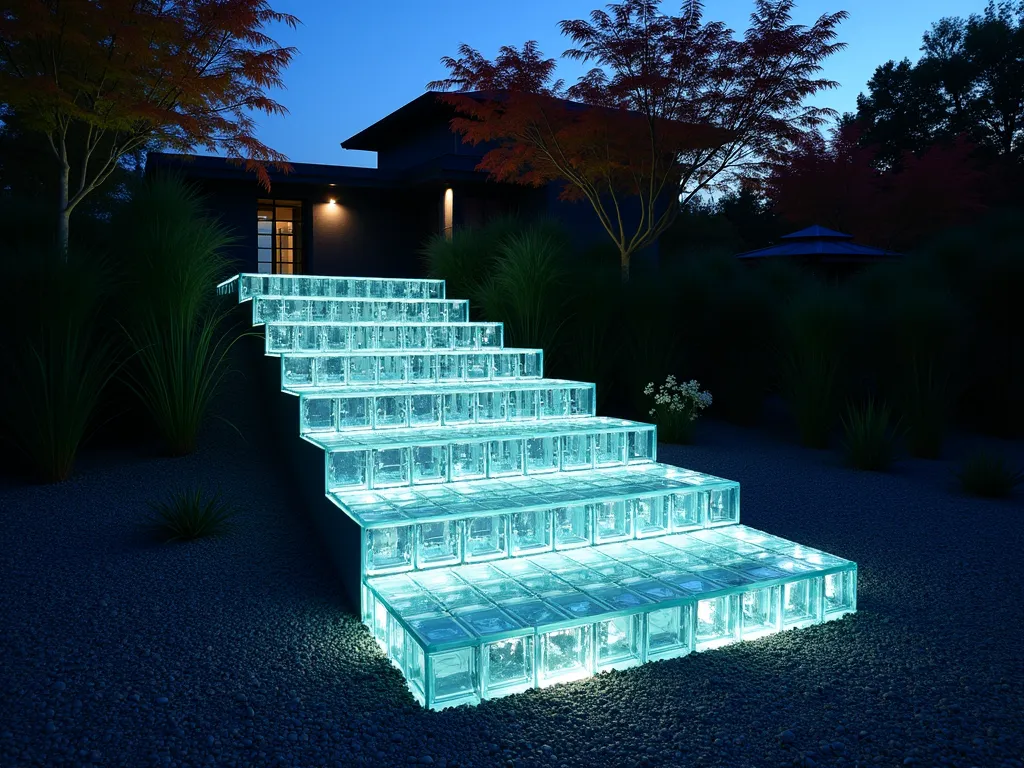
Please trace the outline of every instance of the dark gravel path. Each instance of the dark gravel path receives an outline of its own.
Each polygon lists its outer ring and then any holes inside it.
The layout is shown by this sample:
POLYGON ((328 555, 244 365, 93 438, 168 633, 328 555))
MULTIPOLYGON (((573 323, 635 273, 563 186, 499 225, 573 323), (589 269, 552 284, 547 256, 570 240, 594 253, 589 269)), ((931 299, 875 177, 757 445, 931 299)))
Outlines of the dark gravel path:
MULTIPOLYGON (((438 766, 893 766, 1024 767, 1024 587, 1022 579, 1024 504, 967 499, 950 490, 951 463, 904 462, 891 474, 865 474, 842 468, 833 454, 807 451, 770 435, 707 423, 697 447, 662 447, 662 459, 742 481, 744 523, 859 561, 861 613, 838 622, 578 683, 441 713, 420 711, 357 620, 338 605, 320 549, 276 469, 272 447, 242 414, 234 416, 248 443, 224 426, 212 427, 199 456, 176 460, 87 455, 72 482, 56 487, 6 486, 0 494, 0 765, 395 766, 416 763, 438 766), (242 530, 224 539, 177 546, 151 545, 138 537, 135 525, 148 502, 185 478, 197 478, 245 501, 242 530)), ((239 393, 229 399, 236 412, 248 403, 239 393)), ((1024 459, 1020 443, 1005 446, 1024 459)))

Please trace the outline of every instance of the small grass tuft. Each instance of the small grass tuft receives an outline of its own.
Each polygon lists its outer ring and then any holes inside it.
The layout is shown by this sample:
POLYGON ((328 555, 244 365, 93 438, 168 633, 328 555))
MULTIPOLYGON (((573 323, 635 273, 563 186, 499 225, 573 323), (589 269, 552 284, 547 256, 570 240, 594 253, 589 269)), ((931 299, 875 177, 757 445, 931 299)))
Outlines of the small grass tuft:
POLYGON ((983 451, 973 455, 966 460, 960 472, 957 473, 963 491, 971 495, 989 498, 1007 498, 1012 494, 1015 487, 1024 481, 1024 471, 1013 471, 1004 457, 983 451))
POLYGON ((844 443, 847 459, 851 465, 859 469, 873 471, 885 471, 891 464, 894 452, 895 430, 891 424, 891 409, 885 403, 877 405, 872 397, 862 407, 848 406, 846 415, 842 419, 845 436, 844 443))
POLYGON ((219 493, 204 497, 203 490, 199 487, 175 491, 169 501, 151 502, 151 513, 149 526, 158 537, 167 542, 178 541, 187 541, 223 535, 231 530, 235 509, 222 500, 219 493))

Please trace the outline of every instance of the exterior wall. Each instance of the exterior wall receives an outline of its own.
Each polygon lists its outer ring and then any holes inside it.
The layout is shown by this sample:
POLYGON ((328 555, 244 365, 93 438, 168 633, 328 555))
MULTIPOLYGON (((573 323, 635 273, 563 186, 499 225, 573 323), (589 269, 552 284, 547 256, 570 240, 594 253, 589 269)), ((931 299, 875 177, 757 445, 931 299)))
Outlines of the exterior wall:
POLYGON ((416 133, 410 133, 400 142, 377 151, 377 167, 384 170, 407 169, 441 156, 451 154, 481 154, 473 147, 463 144, 459 136, 450 130, 447 120, 438 120, 432 125, 421 126, 416 133))

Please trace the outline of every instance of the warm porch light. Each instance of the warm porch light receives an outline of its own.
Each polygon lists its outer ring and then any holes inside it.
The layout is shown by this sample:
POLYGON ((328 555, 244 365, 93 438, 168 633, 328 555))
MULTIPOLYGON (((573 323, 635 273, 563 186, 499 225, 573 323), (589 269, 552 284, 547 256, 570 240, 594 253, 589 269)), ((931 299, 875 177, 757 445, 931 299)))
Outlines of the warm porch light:
POLYGON ((336 199, 334 198, 329 198, 328 203, 330 205, 336 205, 336 199))

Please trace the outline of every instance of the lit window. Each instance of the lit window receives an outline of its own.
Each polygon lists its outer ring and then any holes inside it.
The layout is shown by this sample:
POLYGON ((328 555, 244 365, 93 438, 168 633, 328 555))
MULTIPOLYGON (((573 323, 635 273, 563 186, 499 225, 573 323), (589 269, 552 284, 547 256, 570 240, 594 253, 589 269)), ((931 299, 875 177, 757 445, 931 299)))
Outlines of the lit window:
POLYGON ((303 273, 302 264, 301 230, 302 210, 300 201, 260 199, 258 203, 257 219, 258 235, 258 273, 299 274, 303 273))
POLYGON ((445 238, 451 240, 453 235, 453 189, 447 188, 444 193, 443 204, 443 233, 445 238))

